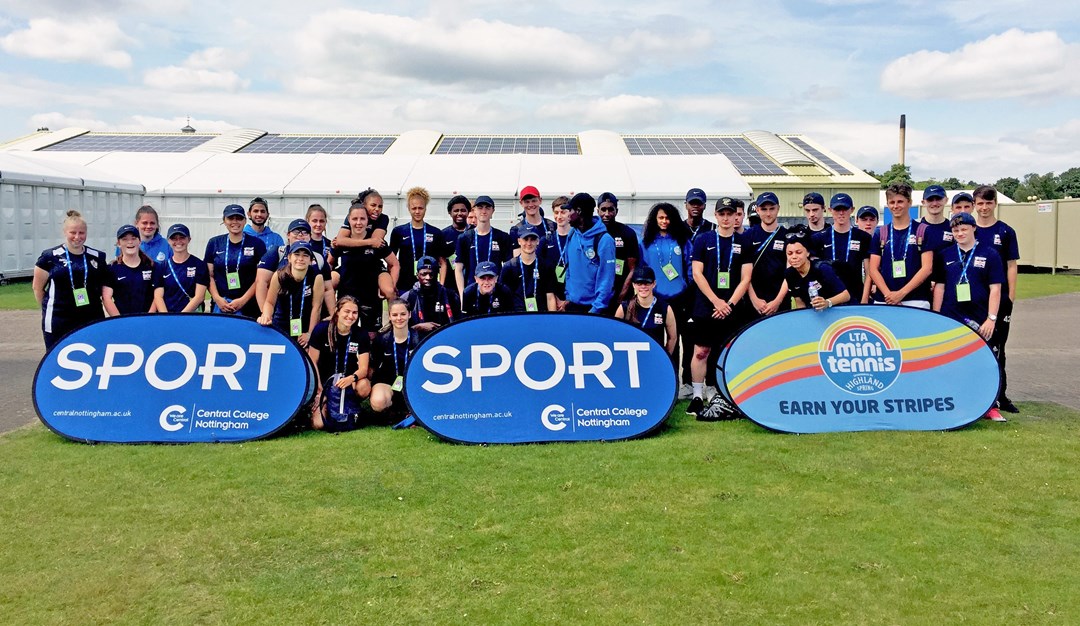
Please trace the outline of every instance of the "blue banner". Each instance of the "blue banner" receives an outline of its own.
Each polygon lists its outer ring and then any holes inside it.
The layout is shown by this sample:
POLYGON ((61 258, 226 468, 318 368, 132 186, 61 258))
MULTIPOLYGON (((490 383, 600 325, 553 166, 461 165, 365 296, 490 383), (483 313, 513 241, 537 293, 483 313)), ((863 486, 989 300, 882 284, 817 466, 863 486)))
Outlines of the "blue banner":
POLYGON ((313 366, 297 345, 280 332, 238 316, 194 314, 142 314, 96 321, 67 335, 53 347, 40 363, 34 382, 34 402, 40 418, 51 429, 69 439, 87 442, 142 443, 237 442, 267 437, 288 423, 301 406, 311 401, 316 387, 313 366))
POLYGON ((868 305, 835 307, 821 312, 804 309, 763 318, 740 332, 720 356, 718 377, 726 385, 725 393, 750 419, 770 429, 798 433, 875 430, 946 430, 962 427, 980 418, 993 406, 1001 379, 993 352, 976 332, 952 319, 929 311, 900 306, 868 305))
POLYGON ((560 313, 528 313, 474 318, 442 328, 426 338, 410 359, 405 378, 405 396, 412 411, 424 426, 443 439, 468 443, 510 443, 617 440, 644 436, 660 426, 674 405, 677 379, 666 351, 636 326, 602 316, 560 313))

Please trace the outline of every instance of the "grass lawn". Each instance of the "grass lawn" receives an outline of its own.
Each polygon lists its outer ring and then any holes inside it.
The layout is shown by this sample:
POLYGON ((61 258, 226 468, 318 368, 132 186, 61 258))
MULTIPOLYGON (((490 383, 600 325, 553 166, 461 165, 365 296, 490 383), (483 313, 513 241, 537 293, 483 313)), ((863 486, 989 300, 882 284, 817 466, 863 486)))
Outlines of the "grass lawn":
POLYGON ((1035 623, 1080 623, 1080 498, 1080 414, 1053 404, 1023 403, 1023 413, 1005 425, 985 422, 951 433, 854 433, 804 436, 772 434, 748 422, 699 424, 677 409, 668 429, 651 439, 621 443, 475 447, 440 443, 423 430, 368 430, 337 436, 316 433, 242 445, 133 446, 69 444, 38 424, 0 437, 0 619, 4 623, 551 623, 788 623, 1035 623))
POLYGON ((0 311, 7 310, 34 310, 40 308, 34 297, 30 281, 23 281, 19 282, 15 282, 5 285, 0 285, 0 311))

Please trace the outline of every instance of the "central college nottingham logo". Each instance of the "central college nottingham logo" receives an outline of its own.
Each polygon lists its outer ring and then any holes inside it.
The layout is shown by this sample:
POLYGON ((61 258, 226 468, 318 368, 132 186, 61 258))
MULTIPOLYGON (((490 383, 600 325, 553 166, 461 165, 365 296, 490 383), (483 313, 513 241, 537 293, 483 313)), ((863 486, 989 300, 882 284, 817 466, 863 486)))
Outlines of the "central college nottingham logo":
POLYGON ((833 324, 823 333, 818 348, 819 362, 825 375, 834 385, 847 392, 859 395, 873 395, 888 389, 900 375, 902 363, 901 349, 895 336, 882 324, 866 317, 847 317, 833 324))
POLYGON ((557 404, 553 404, 544 408, 541 414, 541 421, 544 427, 552 431, 559 431, 564 429, 570 420, 565 411, 565 407, 557 404))

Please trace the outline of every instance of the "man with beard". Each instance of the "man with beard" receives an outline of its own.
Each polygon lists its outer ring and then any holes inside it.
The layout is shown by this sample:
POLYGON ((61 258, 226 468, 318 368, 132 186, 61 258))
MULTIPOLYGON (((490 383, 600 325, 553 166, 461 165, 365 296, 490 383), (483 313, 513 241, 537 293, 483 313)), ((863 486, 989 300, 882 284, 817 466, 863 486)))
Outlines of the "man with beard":
POLYGON ((612 316, 619 304, 630 297, 632 284, 629 279, 637 265, 640 254, 637 235, 632 228, 616 220, 618 213, 618 199, 612 192, 604 192, 599 196, 597 209, 601 220, 615 244, 615 280, 613 288, 613 296, 605 313, 612 316))
POLYGON ((271 230, 268 224, 270 217, 267 201, 257 196, 250 202, 248 212, 248 223, 245 227, 244 232, 256 237, 264 243, 267 250, 274 249, 285 244, 283 237, 271 230))
POLYGON ((410 326, 423 338, 435 330, 454 321, 460 314, 456 293, 449 290, 438 282, 439 263, 433 256, 423 256, 417 262, 416 283, 402 297, 408 305, 411 315, 410 326))

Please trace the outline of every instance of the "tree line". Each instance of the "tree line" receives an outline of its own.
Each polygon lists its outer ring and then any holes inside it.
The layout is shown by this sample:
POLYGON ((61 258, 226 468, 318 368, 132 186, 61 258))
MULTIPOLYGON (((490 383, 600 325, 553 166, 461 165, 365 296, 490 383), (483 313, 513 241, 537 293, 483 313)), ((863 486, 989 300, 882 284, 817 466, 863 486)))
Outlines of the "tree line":
POLYGON ((897 163, 881 175, 871 170, 863 170, 868 174, 878 179, 883 189, 894 183, 907 183, 915 189, 924 189, 932 185, 940 185, 949 190, 958 189, 971 189, 982 184, 991 184, 1001 193, 1018 202, 1024 202, 1032 198, 1040 200, 1048 200, 1080 197, 1080 167, 1074 167, 1057 174, 1050 172, 1045 174, 1029 173, 1021 179, 1014 177, 1003 177, 992 183, 983 183, 971 180, 964 182, 955 177, 941 179, 931 178, 919 181, 913 180, 909 166, 897 163))

